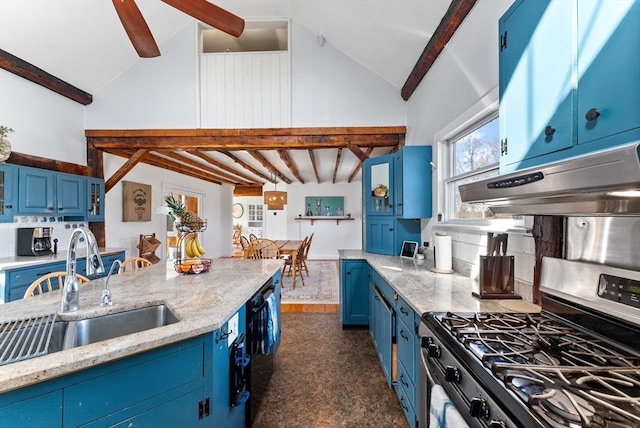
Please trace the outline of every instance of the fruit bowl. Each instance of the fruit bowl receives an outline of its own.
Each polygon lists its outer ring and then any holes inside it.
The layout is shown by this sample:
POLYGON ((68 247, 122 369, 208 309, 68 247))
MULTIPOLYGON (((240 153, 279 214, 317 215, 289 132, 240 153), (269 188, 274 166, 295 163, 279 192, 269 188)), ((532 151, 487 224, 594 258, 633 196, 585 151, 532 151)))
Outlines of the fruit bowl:
POLYGON ((212 259, 206 258, 198 258, 196 259, 176 260, 174 264, 175 269, 177 273, 188 274, 197 274, 201 273, 208 272, 211 266, 212 259))

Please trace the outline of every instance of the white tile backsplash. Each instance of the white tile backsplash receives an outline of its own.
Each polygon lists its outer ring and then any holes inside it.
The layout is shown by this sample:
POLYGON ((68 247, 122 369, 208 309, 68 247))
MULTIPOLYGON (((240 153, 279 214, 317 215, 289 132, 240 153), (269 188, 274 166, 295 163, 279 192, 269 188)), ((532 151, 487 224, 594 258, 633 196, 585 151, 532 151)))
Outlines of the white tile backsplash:
POLYGON ((16 255, 16 229, 24 227, 53 227, 52 244, 53 246, 53 239, 58 239, 58 252, 62 252, 66 251, 72 233, 75 228, 82 226, 88 226, 88 222, 82 221, 64 222, 52 217, 32 216, 20 216, 15 218, 13 223, 0 223, 0 258, 8 257, 12 257, 16 255))

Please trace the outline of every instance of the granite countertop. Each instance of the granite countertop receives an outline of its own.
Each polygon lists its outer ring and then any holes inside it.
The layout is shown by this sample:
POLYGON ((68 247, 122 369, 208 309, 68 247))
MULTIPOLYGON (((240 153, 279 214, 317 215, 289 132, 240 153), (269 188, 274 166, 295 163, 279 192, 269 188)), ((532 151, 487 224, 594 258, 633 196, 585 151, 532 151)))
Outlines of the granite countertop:
MULTIPOLYGON (((113 303, 112 307, 100 307, 100 297, 106 278, 96 279, 82 286, 80 296, 80 310, 72 313, 58 314, 62 320, 69 320, 92 317, 159 304, 166 304, 181 319, 177 323, 157 328, 10 364, 0 366, 0 393, 48 380, 96 365, 211 332, 219 328, 245 304, 275 272, 282 268, 283 260, 214 259, 210 271, 196 275, 176 274, 171 264, 160 263, 140 271, 113 275, 109 282, 113 303)), ((59 312, 61 304, 61 293, 53 292, 31 298, 0 305, 0 322, 37 315, 59 312)))
MULTIPOLYGON (((0 271, 7 269, 34 266, 41 264, 57 262, 63 261, 66 262, 67 256, 67 251, 65 250, 52 255, 42 256, 15 256, 0 258, 0 271)), ((108 248, 100 247, 99 250, 101 255, 105 256, 124 251, 124 248, 108 248)), ((79 258, 86 258, 87 253, 85 244, 81 244, 76 253, 79 258)))
POLYGON ((456 273, 450 274, 434 273, 429 270, 430 263, 425 260, 407 259, 396 256, 388 256, 369 253, 358 250, 339 250, 339 258, 344 259, 351 259, 366 260, 412 308, 416 313, 452 311, 461 312, 539 312, 541 307, 520 300, 506 299, 480 299, 473 297, 471 293, 478 285, 469 278, 456 273))

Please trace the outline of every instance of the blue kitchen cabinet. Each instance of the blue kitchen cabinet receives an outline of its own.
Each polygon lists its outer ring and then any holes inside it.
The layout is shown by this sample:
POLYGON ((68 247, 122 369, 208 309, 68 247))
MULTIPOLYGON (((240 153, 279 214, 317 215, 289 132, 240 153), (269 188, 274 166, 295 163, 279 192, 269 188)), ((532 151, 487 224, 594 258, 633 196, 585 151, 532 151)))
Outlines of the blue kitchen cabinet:
POLYGON ((18 167, 18 185, 19 191, 17 215, 59 215, 80 220, 86 218, 86 177, 29 167, 18 167))
POLYGON ((77 216, 86 217, 86 177, 63 173, 56 173, 56 213, 63 216, 77 216))
POLYGON ((0 399, 0 417, 1 425, 5 427, 36 427, 59 428, 63 428, 63 397, 62 390, 47 391, 39 392, 39 387, 32 387, 26 395, 24 390, 20 390, 16 392, 7 394, 0 399))
POLYGON ((624 0, 613 2, 602 0, 581 1, 517 0, 499 21, 500 44, 499 67, 501 156, 500 169, 502 173, 535 166, 635 141, 640 137, 640 59, 637 53, 640 49, 640 0, 624 0))
POLYGON ((16 194, 14 187, 16 184, 16 169, 14 165, 10 164, 0 164, 0 222, 13 222, 14 210, 16 194))
POLYGON ((105 217, 104 209, 105 191, 105 184, 103 179, 97 178, 87 178, 86 186, 87 190, 86 195, 86 206, 87 210, 86 217, 86 221, 104 221, 105 217))
POLYGON ((416 414, 415 410, 419 401, 419 390, 416 386, 418 379, 418 343, 417 332, 419 319, 413 310, 402 297, 398 297, 396 304, 396 315, 397 365, 397 377, 395 385, 396 391, 406 417, 410 426, 416 426, 416 414))
POLYGON ((51 215, 55 214, 55 208, 54 204, 55 194, 55 181, 54 172, 35 168, 25 167, 18 167, 19 200, 18 205, 18 214, 22 215, 29 214, 38 214, 51 215))
POLYGON ((370 325, 370 329, 377 355, 382 367, 385 378, 389 387, 391 387, 394 381, 393 376, 393 347, 396 339, 395 334, 395 325, 396 321, 395 306, 395 302, 396 294, 384 279, 375 271, 371 269, 371 315, 372 321, 370 325))
POLYGON ((363 200, 365 216, 364 246, 367 252, 390 255, 399 255, 404 240, 421 242, 420 219, 430 217, 432 213, 432 169, 431 165, 432 151, 431 146, 406 146, 397 153, 365 160, 363 171, 363 200), (376 197, 376 189, 381 184, 388 185, 388 197, 376 197))
POLYGON ((369 300, 370 268, 368 262, 364 260, 341 260, 340 273, 340 295, 341 321, 343 326, 368 325, 369 321, 369 300))
POLYGON ((432 146, 406 146, 394 154, 394 167, 395 213, 397 218, 411 219, 430 218, 432 214, 432 146))

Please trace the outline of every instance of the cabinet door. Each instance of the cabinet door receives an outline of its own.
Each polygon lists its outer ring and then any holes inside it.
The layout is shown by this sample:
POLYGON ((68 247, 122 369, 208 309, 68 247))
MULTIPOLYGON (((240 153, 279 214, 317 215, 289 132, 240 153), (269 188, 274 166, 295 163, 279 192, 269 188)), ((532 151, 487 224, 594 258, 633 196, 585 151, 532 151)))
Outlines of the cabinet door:
POLYGON ((84 177, 75 175, 60 173, 56 173, 56 205, 57 213, 65 216, 70 215, 78 215, 85 216, 86 196, 86 192, 85 188, 86 180, 84 177))
POLYGON ((395 176, 394 182, 395 196, 395 212, 397 217, 410 219, 427 218, 432 217, 432 146, 405 146, 401 151, 395 154, 394 168, 395 176))
POLYGON ((16 182, 15 177, 15 166, 8 164, 0 164, 0 222, 12 222, 14 213, 14 187, 16 182))
POLYGON ((588 143, 606 138, 612 141, 603 144, 608 147, 631 141, 640 137, 640 40, 640 0, 626 0, 611 1, 599 0, 580 0, 578 4, 578 55, 577 59, 578 77, 578 97, 577 120, 578 144, 588 143), (629 136, 629 131, 635 129, 635 136, 629 136), (586 119, 589 112, 593 120, 586 119))
POLYGON ((394 216, 394 201, 395 196, 393 180, 394 174, 394 160, 393 155, 386 155, 366 160, 364 165, 363 196, 363 201, 366 205, 366 214, 376 216, 394 216))
MULTIPOLYGON (((0 419, 2 427, 62 427, 62 401, 63 393, 61 389, 55 391, 38 395, 22 400, 10 405, 0 407, 0 419)), ((7 395, 2 398, 6 399, 7 395)), ((20 390, 16 393, 20 394, 20 390)))
POLYGON ((395 220, 388 218, 380 218, 375 217, 367 219, 366 225, 366 251, 372 253, 392 255, 399 255, 394 251, 395 233, 394 229, 395 225, 395 220))
POLYGON ((87 208, 87 213, 86 215, 87 221, 104 221, 105 216, 104 209, 105 192, 104 181, 103 179, 95 178, 87 178, 87 196, 86 200, 87 208))
POLYGON ((20 167, 18 173, 19 196, 18 209, 18 214, 42 214, 47 215, 55 213, 54 200, 54 172, 34 168, 20 167))
POLYGON ((369 318, 369 301, 368 297, 370 268, 367 262, 363 260, 342 261, 341 307, 342 325, 367 325, 369 318))
POLYGON ((388 386, 391 387, 393 382, 392 375, 392 354, 394 319, 394 310, 386 300, 378 293, 375 300, 379 300, 379 332, 377 344, 377 351, 388 386))
POLYGON ((575 101, 573 62, 573 49, 574 31, 575 1, 534 0, 516 2, 500 20, 499 88, 500 92, 500 123, 502 144, 501 172, 518 169, 522 161, 571 147, 575 144, 573 117, 575 101))

